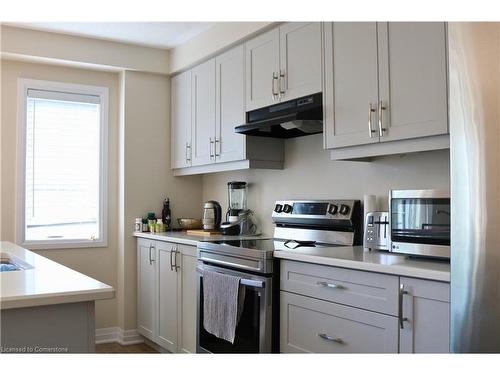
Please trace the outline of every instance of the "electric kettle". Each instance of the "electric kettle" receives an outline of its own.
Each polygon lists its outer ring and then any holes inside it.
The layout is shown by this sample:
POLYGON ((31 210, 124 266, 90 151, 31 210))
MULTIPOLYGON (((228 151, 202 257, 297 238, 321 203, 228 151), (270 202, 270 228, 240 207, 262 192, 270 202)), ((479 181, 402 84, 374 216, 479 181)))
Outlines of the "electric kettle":
POLYGON ((209 201, 205 202, 203 209, 203 230, 218 230, 220 226, 221 222, 221 218, 222 214, 221 205, 216 201, 209 201))

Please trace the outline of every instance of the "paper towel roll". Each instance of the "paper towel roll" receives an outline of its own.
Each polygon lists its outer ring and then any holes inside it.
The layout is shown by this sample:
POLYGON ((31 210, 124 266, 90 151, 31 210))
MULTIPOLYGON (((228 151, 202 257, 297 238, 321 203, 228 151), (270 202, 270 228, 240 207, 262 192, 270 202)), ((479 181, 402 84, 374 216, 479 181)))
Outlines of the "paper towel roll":
POLYGON ((363 222, 366 218, 366 216, 368 212, 378 211, 377 200, 377 196, 375 195, 364 195, 364 201, 363 208, 364 206, 364 211, 363 222))

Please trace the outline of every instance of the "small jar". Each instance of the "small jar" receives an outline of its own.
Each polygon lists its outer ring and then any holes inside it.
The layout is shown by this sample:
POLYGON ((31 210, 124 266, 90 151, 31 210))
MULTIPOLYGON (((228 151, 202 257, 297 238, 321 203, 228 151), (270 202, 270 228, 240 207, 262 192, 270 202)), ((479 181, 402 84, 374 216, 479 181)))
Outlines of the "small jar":
POLYGON ((164 225, 162 219, 157 219, 156 226, 156 232, 159 233, 163 232, 164 230, 164 225))
POLYGON ((136 218, 135 220, 134 231, 136 232, 140 232, 142 229, 142 218, 136 218))
POLYGON ((155 230, 156 224, 155 226, 156 221, 154 220, 149 219, 148 222, 150 232, 153 233, 155 232, 155 230))

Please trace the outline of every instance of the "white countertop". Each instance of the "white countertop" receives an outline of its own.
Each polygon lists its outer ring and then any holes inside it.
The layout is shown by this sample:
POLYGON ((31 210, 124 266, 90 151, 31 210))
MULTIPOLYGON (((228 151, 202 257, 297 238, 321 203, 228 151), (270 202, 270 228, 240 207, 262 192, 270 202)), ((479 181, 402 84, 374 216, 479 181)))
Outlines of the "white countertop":
POLYGON ((0 272, 0 309, 6 309, 77 302, 113 298, 115 294, 113 287, 71 269, 40 255, 9 242, 0 241, 0 250, 2 257, 6 254, 33 267, 29 269, 23 270, 0 272))
POLYGON ((196 235, 189 235, 184 231, 172 231, 170 232, 155 233, 143 232, 135 232, 132 234, 136 237, 145 238, 155 240, 171 242, 188 245, 195 246, 197 245, 197 242, 204 241, 230 240, 259 239, 264 239, 270 237, 256 236, 235 236, 213 235, 202 236, 196 235))
POLYGON ((330 247, 308 248, 303 247, 293 250, 274 251, 274 257, 277 258, 340 267, 375 272, 440 281, 450 282, 450 263, 445 261, 435 260, 423 260, 381 251, 370 251, 360 246, 351 247, 347 246, 345 247, 330 247))

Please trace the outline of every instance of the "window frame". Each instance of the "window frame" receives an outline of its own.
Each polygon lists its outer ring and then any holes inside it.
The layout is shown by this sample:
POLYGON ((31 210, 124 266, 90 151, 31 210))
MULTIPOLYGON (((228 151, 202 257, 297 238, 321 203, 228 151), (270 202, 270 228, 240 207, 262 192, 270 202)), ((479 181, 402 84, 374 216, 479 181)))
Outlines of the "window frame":
POLYGON ((108 131, 109 89, 104 87, 61 82, 19 78, 18 83, 17 158, 16 221, 16 242, 20 245, 34 250, 43 249, 60 249, 106 247, 108 243, 108 131), (94 240, 90 239, 68 239, 46 240, 26 241, 25 235, 26 167, 26 144, 27 122, 27 107, 28 89, 54 91, 78 94, 99 96, 100 100, 100 149, 99 196, 99 223, 100 237, 94 240))

